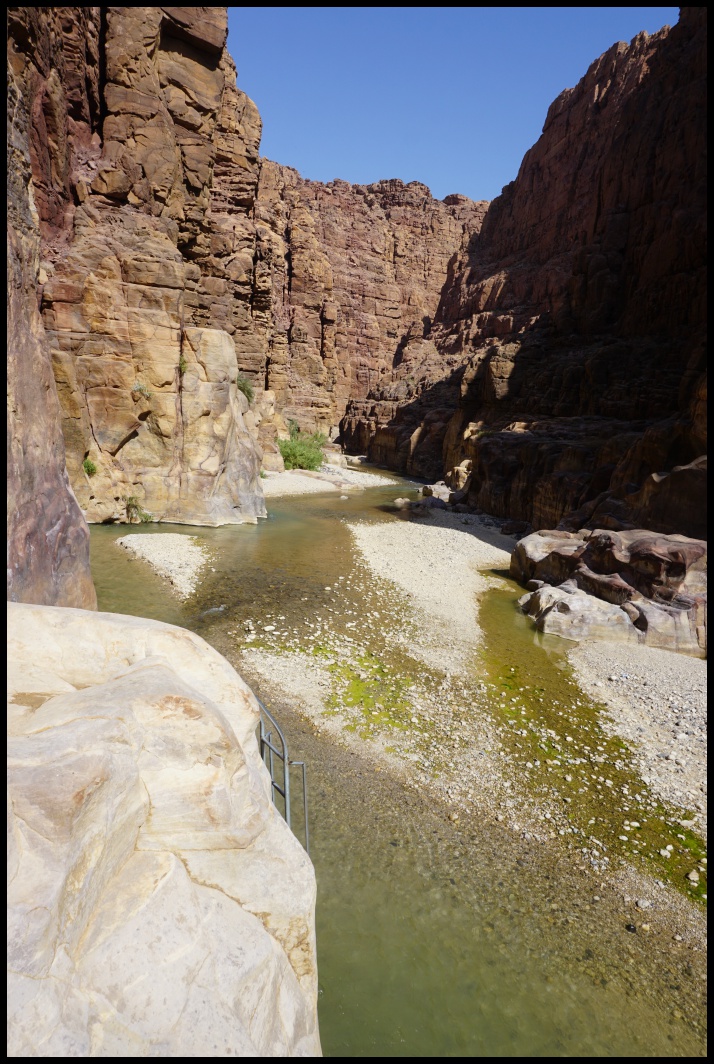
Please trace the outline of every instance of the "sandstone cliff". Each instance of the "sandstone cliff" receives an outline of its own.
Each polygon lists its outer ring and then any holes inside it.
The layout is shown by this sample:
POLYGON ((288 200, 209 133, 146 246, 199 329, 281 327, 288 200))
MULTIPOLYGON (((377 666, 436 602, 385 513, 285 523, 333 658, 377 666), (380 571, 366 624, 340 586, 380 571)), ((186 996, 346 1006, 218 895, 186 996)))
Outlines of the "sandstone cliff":
POLYGON ((424 339, 436 312, 449 261, 467 233, 477 232, 487 205, 456 195, 437 202, 419 182, 384 181, 368 186, 304 181, 294 170, 259 158, 261 120, 253 103, 235 87, 235 69, 225 49, 226 12, 218 8, 16 9, 10 33, 26 64, 37 64, 38 39, 45 40, 42 75, 33 86, 31 137, 32 178, 42 237, 39 296, 61 404, 69 479, 89 521, 126 520, 143 511, 160 520, 205 523, 252 519, 265 513, 257 473, 261 455, 266 468, 281 468, 274 435, 286 432, 285 419, 335 435, 349 399, 362 396, 415 349, 428 361, 437 353, 424 339), (258 406, 250 408, 236 385, 242 373, 258 393, 258 406))
POLYGON ((315 876, 309 858, 271 802, 269 776, 260 759, 255 736, 258 708, 253 695, 225 660, 195 634, 140 618, 12 603, 8 610, 9 649, 8 762, 8 1007, 10 1056, 72 1057, 319 1056, 314 916, 315 876))
POLYGON ((30 156, 31 114, 35 113, 39 88, 50 74, 50 37, 47 25, 42 26, 33 9, 29 9, 21 32, 32 38, 33 62, 17 48, 12 36, 19 27, 11 15, 8 60, 8 305, 7 432, 7 596, 11 600, 92 608, 97 604, 89 567, 89 532, 67 478, 59 407, 47 345, 37 303, 40 244, 37 192, 31 179, 30 156))
POLYGON ((126 520, 146 509, 155 519, 201 523, 254 520, 265 512, 257 469, 281 467, 274 440, 289 419, 336 436, 340 419, 343 445, 399 469, 467 487, 469 503, 540 526, 633 526, 703 535, 705 525, 701 501, 705 462, 703 111, 705 24, 702 9, 685 9, 677 27, 615 46, 551 106, 541 139, 525 157, 518 177, 491 206, 454 195, 437 202, 419 182, 384 181, 368 186, 305 181, 292 169, 258 158, 261 122, 254 104, 235 86, 235 69, 225 49, 225 8, 24 9, 11 13, 10 42, 27 112, 32 185, 41 236, 40 299, 60 400, 70 483, 90 521, 126 520), (253 384, 259 403, 248 404, 241 375, 253 384))
POLYGON ((705 79, 706 17, 704 9, 683 9, 678 26, 613 47, 596 61, 576 88, 564 92, 550 108, 540 141, 526 154, 517 177, 489 207, 480 232, 474 232, 452 263, 428 339, 438 354, 428 365, 411 367, 407 358, 363 400, 351 402, 341 428, 346 446, 396 468, 434 478, 445 472, 452 487, 468 486, 470 502, 492 512, 551 528, 564 518, 568 527, 636 527, 706 536, 705 494, 706 446, 705 289, 705 79), (418 378, 412 395, 403 395, 409 376, 418 378))
POLYGON ((305 429, 334 435, 349 400, 363 397, 403 361, 405 349, 414 342, 421 348, 436 312, 449 261, 467 232, 478 231, 487 205, 456 194, 439 202, 421 183, 386 180, 362 187, 337 180, 327 184, 305 180, 294 170, 264 159, 261 163, 255 210, 260 250, 260 273, 270 283, 262 289, 266 382, 285 418, 295 420, 305 429))
POLYGON ((225 8, 69 8, 65 9, 16 9, 11 26, 14 44, 27 64, 38 64, 38 32, 49 40, 42 78, 33 85, 31 147, 32 180, 42 236, 41 307, 60 398, 70 480, 89 521, 126 520, 143 509, 159 520, 207 524, 254 520, 265 513, 260 482, 256 416, 240 388, 238 360, 253 334, 250 318, 251 276, 244 278, 246 251, 252 265, 256 230, 249 217, 256 182, 260 123, 255 107, 235 88, 235 69, 224 47, 227 29, 225 8), (231 203, 213 192, 214 172, 225 172, 231 203))

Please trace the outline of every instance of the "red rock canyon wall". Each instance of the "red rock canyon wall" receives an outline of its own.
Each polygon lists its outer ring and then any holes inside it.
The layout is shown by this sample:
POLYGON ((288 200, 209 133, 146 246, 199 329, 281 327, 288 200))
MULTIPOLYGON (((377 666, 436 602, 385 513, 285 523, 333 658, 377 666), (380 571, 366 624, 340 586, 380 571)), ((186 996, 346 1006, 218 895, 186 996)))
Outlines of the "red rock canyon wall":
POLYGON ((440 356, 422 369, 407 357, 363 400, 352 401, 342 427, 345 444, 395 468, 469 487, 469 501, 495 513, 551 528, 564 518, 568 527, 641 527, 706 536, 705 84, 706 16, 704 9, 683 9, 678 25, 650 37, 640 33, 629 46, 618 43, 596 61, 576 88, 567 90, 551 105, 540 140, 525 156, 516 180, 490 205, 480 232, 475 232, 452 263, 428 339, 440 356), (403 388, 417 374, 416 388, 405 398, 403 388))

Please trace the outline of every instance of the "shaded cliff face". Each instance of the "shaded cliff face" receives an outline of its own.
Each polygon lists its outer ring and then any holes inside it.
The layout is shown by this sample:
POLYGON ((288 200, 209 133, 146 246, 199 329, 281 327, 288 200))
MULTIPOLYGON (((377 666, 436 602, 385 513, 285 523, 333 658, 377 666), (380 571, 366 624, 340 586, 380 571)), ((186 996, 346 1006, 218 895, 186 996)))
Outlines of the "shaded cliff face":
POLYGON ((706 17, 703 9, 684 9, 677 27, 615 46, 594 63, 576 88, 563 93, 551 106, 540 141, 525 155, 518 177, 489 207, 480 232, 471 236, 452 264, 429 337, 441 358, 421 371, 414 397, 400 396, 408 368, 404 363, 365 401, 351 403, 342 427, 346 444, 396 468, 469 486, 469 501, 497 514, 530 521, 536 527, 553 527, 564 518, 571 526, 642 527, 705 536, 704 490, 706 437, 705 302, 705 75, 706 17))
POLYGON ((227 29, 225 8, 95 8, 40 11, 36 19, 49 26, 54 49, 40 104, 33 107, 31 160, 42 239, 41 304, 62 410, 68 475, 89 521, 128 520, 142 508, 158 520, 214 525, 255 519, 266 514, 260 484, 256 417, 238 386, 238 361, 249 326, 250 285, 242 284, 244 247, 254 256, 255 230, 249 216, 256 183, 260 124, 255 107, 235 88, 235 69, 224 48, 227 29), (231 204, 211 196, 215 171, 230 173, 231 204))
POLYGON ((7 596, 9 600, 36 604, 96 608, 96 597, 89 566, 89 532, 67 477, 59 408, 46 338, 37 306, 40 238, 37 202, 42 193, 32 184, 30 161, 31 116, 40 113, 52 75, 53 37, 50 24, 39 19, 36 9, 29 8, 9 15, 8 70, 8 305, 7 432, 7 596))
POLYGON ((295 419, 303 428, 334 433, 350 399, 363 397, 401 362, 409 340, 424 340, 436 312, 449 261, 467 233, 478 232, 488 204, 457 195, 436 201, 424 184, 387 180, 363 187, 336 180, 327 185, 302 179, 296 170, 262 159, 255 210, 260 252, 257 273, 271 283, 260 290, 265 314, 265 380, 287 418, 295 419))

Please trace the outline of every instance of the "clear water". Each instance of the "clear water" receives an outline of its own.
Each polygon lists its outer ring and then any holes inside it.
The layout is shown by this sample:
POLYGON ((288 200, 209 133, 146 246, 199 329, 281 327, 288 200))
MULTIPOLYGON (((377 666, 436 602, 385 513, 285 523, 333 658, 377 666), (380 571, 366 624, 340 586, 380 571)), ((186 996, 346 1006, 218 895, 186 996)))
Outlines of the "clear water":
MULTIPOLYGON (((320 736, 287 705, 271 704, 288 734, 292 757, 304 757, 308 765, 312 856, 318 880, 317 921, 321 1039, 326 1056, 703 1056, 703 1002, 683 959, 670 955, 667 944, 627 933, 617 907, 592 903, 592 887, 565 860, 550 867, 543 849, 498 825, 464 819, 454 827, 426 797, 358 755, 320 736)), ((278 606, 289 621, 298 624, 324 603, 324 586, 352 570, 351 540, 339 517, 359 515, 376 521, 393 519, 383 509, 405 486, 390 485, 342 500, 326 495, 269 501, 269 519, 258 524, 217 529, 185 528, 213 548, 212 566, 193 599, 183 605, 151 569, 113 546, 126 527, 101 526, 92 528, 92 562, 100 609, 151 617, 192 628, 239 666, 239 655, 230 632, 237 622, 278 606)), ((557 679, 558 667, 525 631, 514 633, 513 651, 539 655, 538 667, 557 679)), ((136 527, 130 531, 149 535, 181 528, 136 527)), ((260 697, 261 680, 241 669, 260 697)))

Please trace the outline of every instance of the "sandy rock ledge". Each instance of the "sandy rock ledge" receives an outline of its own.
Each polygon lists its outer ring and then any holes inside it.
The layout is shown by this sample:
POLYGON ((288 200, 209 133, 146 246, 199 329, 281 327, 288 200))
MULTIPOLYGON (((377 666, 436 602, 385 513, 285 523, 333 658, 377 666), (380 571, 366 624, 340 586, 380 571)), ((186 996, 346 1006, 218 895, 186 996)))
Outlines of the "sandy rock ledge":
POLYGON ((249 689, 225 659, 198 637, 177 627, 138 618, 8 602, 9 657, 8 916, 9 1056, 320 1056, 316 1009, 317 989, 314 918, 315 880, 311 862, 270 801, 270 783, 256 744, 257 703, 249 689))

